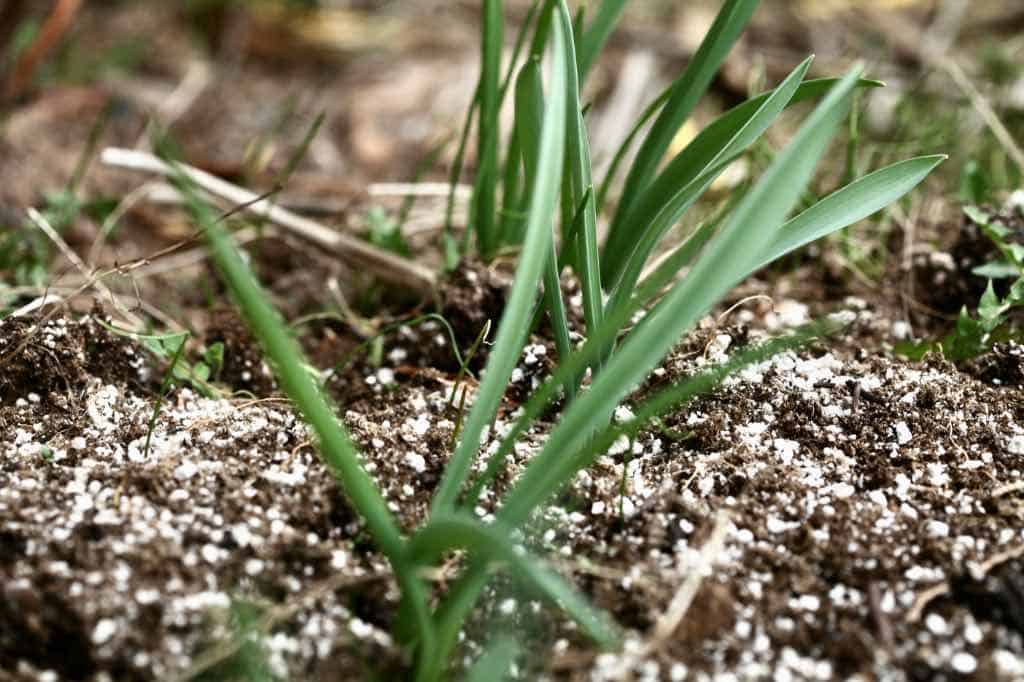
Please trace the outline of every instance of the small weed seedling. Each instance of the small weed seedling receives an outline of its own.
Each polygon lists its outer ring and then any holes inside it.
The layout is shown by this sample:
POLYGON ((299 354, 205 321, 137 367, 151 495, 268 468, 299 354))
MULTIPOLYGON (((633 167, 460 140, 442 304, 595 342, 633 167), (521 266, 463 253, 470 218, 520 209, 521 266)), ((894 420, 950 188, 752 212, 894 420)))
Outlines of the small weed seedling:
MULTIPOLYGON (((804 334, 741 351, 721 365, 663 390, 633 408, 634 418, 613 424, 613 412, 695 323, 740 280, 781 255, 876 212, 909 191, 943 159, 938 155, 903 161, 861 177, 790 218, 849 109, 854 90, 879 84, 861 79, 859 66, 839 79, 805 80, 810 58, 796 67, 777 87, 730 110, 702 130, 684 150, 661 166, 670 143, 703 95, 758 3, 754 0, 727 0, 686 70, 636 123, 602 183, 596 188, 579 88, 621 13, 624 0, 603 0, 589 24, 581 13, 574 18, 564 0, 537 0, 532 6, 508 68, 502 78, 503 8, 500 0, 483 1, 483 66, 471 111, 478 119, 477 175, 471 210, 476 250, 487 260, 511 244, 520 249, 516 273, 485 372, 424 524, 405 537, 333 409, 301 361, 301 352, 215 216, 182 172, 175 181, 208 242, 212 258, 259 341, 282 387, 319 439, 319 449, 378 548, 389 559, 402 595, 396 638, 414 655, 415 680, 430 682, 447 677, 458 636, 494 570, 501 569, 558 607, 600 646, 615 646, 618 628, 563 579, 522 548, 519 529, 572 478, 621 438, 631 438, 658 417, 699 393, 711 389, 729 373, 807 338, 804 334), (806 100, 820 100, 799 131, 725 217, 699 229, 647 277, 642 276, 657 244, 721 172, 746 151, 789 105, 806 100), (485 428, 492 423, 528 335, 541 285, 559 343, 559 366, 530 399, 479 475, 470 480, 485 428), (569 399, 548 438, 501 500, 494 522, 485 523, 472 511, 520 437, 563 391, 569 399), (571 348, 558 282, 564 265, 581 281, 587 338, 579 348, 571 348), (605 243, 597 243, 597 221, 627 148, 647 122, 652 122, 628 171, 605 243), (435 604, 422 572, 459 550, 467 552, 460 575, 435 604), (514 90, 515 122, 504 157, 499 154, 499 113, 505 95, 514 90), (530 37, 524 61, 518 56, 530 37), (637 315, 643 318, 623 334, 637 315)), ((497 679, 515 657, 516 645, 503 633, 471 670, 472 679, 497 679)))
POLYGON ((1008 229, 994 221, 992 216, 976 206, 966 206, 963 213, 991 240, 1001 254, 1001 259, 986 263, 973 269, 972 274, 987 278, 988 284, 978 304, 976 315, 972 315, 966 306, 961 309, 954 330, 940 341, 914 344, 898 349, 909 357, 920 357, 930 351, 939 351, 948 361, 959 362, 974 358, 991 350, 993 343, 1001 337, 1008 336, 1010 330, 1006 329, 1007 313, 1012 309, 1024 306, 1024 246, 1008 241, 1010 234, 1008 229), (992 282, 998 279, 1012 279, 1006 296, 1000 297, 996 292, 992 282))

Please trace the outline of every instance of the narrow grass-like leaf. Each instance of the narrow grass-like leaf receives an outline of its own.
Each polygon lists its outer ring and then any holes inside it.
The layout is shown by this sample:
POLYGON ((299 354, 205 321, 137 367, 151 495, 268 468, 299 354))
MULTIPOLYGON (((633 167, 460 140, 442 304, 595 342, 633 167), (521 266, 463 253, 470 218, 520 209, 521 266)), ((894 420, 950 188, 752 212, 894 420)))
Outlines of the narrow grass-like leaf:
POLYGON ((551 93, 546 102, 537 157, 537 172, 531 189, 525 240, 515 277, 498 330, 498 335, 473 407, 467 420, 461 441, 450 459, 433 501, 432 509, 436 512, 453 509, 472 462, 478 451, 483 430, 493 419, 526 339, 530 312, 552 238, 551 223, 555 208, 558 179, 564 154, 565 140, 566 90, 568 64, 561 34, 556 31, 553 35, 553 53, 550 82, 551 93))
POLYGON ((859 68, 852 71, 835 87, 804 124, 791 142, 775 159, 763 177, 747 195, 711 242, 686 278, 675 285, 662 302, 664 314, 646 318, 645 323, 631 333, 585 394, 567 408, 539 454, 530 463, 506 498, 498 514, 499 520, 513 527, 523 522, 534 508, 546 499, 585 463, 564 455, 578 450, 580 445, 607 422, 615 406, 664 356, 684 332, 757 262, 803 190, 848 107, 851 93, 860 72, 859 68))
POLYGON ((513 664, 522 651, 518 642, 514 637, 507 635, 499 635, 488 643, 484 652, 467 672, 464 682, 501 682, 508 679, 513 664))
POLYGON ((501 58, 503 43, 503 9, 501 0, 484 0, 484 14, 482 32, 482 62, 479 86, 479 110, 477 176, 474 185, 471 213, 479 252, 486 261, 492 258, 499 246, 496 218, 496 189, 498 185, 498 139, 500 106, 501 58))
MULTIPOLYGON (((566 173, 570 190, 567 202, 574 207, 593 190, 592 166, 589 141, 581 110, 579 96, 579 83, 574 63, 568 71, 567 86, 567 154, 566 173)), ((576 240, 576 264, 579 274, 583 300, 584 314, 588 333, 594 331, 600 323, 603 313, 603 305, 600 266, 597 242, 597 225, 595 204, 592 196, 584 205, 582 230, 576 240)), ((559 1, 556 32, 560 31, 563 38, 562 44, 569 56, 575 55, 571 16, 564 0, 559 1)), ((568 229, 569 225, 564 223, 563 229, 568 229)))
POLYGON ((500 246, 514 245, 520 243, 522 239, 522 226, 524 222, 524 216, 519 208, 521 200, 522 163, 522 153, 518 129, 513 127, 506 149, 502 185, 502 202, 497 240, 500 246))
POLYGON ((325 112, 321 111, 317 116, 304 136, 299 145, 291 155, 288 160, 287 164, 277 176, 274 183, 275 188, 284 188, 306 155, 310 146, 321 128, 326 116, 325 112))
POLYGON ((540 61, 544 55, 546 49, 547 49, 551 31, 552 19, 556 4, 558 0, 544 0, 539 16, 537 20, 529 52, 529 58, 540 61))
MULTIPOLYGON (((608 194, 620 167, 634 141, 644 126, 661 108, 667 100, 673 88, 670 84, 658 96, 647 105, 613 156, 605 175, 600 185, 597 197, 597 207, 599 212, 603 210, 607 200, 608 194)), ((804 81, 789 104, 794 104, 824 94, 836 81, 833 77, 804 81)), ((862 79, 858 84, 862 87, 883 87, 883 83, 876 80, 862 79)), ((740 107, 749 106, 756 98, 738 106, 740 107)), ((760 97, 767 97, 771 93, 763 93, 760 97)))
MULTIPOLYGON (((544 272, 544 301, 548 311, 558 356, 561 359, 568 358, 572 351, 571 339, 569 331, 566 309, 563 301, 557 261, 558 255, 552 242, 546 261, 544 272)), ((575 381, 568 381, 564 386, 567 400, 572 401, 575 397, 575 381)))
MULTIPOLYGON (((735 139, 748 125, 759 112, 766 113, 765 106, 769 99, 776 99, 783 83, 778 88, 758 95, 722 114, 698 134, 690 144, 671 161, 647 190, 633 202, 634 208, 627 212, 620 206, 614 220, 627 226, 623 231, 619 250, 609 249, 607 242, 602 253, 602 280, 605 284, 618 281, 623 267, 632 252, 631 242, 636 239, 634 232, 649 224, 660 208, 665 195, 673 193, 686 177, 692 177, 714 157, 727 140, 735 139)), ((816 79, 800 83, 789 99, 787 106, 824 96, 838 79, 816 79)), ((861 79, 857 82, 859 87, 877 87, 882 85, 877 81, 861 79)))
POLYGON ((763 134, 788 104, 798 87, 811 62, 809 57, 789 74, 770 94, 738 130, 733 131, 725 126, 711 126, 672 161, 644 193, 644 197, 636 201, 625 221, 632 226, 632 241, 626 245, 632 252, 614 285, 609 288, 612 294, 609 307, 629 299, 651 253, 667 231, 676 223, 682 214, 714 180, 726 166, 763 134))
MULTIPOLYGON (((537 158, 544 106, 539 67, 535 59, 530 59, 521 70, 516 86, 516 132, 521 142, 520 146, 523 156, 527 186, 531 187, 535 177, 538 162, 537 158)), ((544 285, 544 301, 549 313, 557 351, 560 358, 568 357, 571 347, 567 318, 560 285, 558 262, 553 238, 548 249, 543 277, 544 285)), ((569 381, 566 385, 566 395, 571 399, 574 395, 574 383, 569 381)), ((535 326, 535 322, 530 325, 531 331, 535 326)))
MULTIPOLYGON (((674 82, 668 99, 641 146, 627 176, 618 213, 623 213, 629 209, 633 200, 647 187, 675 134, 690 115, 707 88, 758 4, 757 0, 726 0, 715 20, 683 74, 674 82)), ((617 220, 612 223, 605 247, 605 252, 621 249, 623 224, 617 220)))
MULTIPOLYGON (((452 138, 446 137, 435 145, 417 162, 411 177, 410 181, 414 183, 420 182, 423 178, 435 165, 441 155, 447 147, 452 138)), ((418 198, 417 194, 410 194, 402 200, 396 221, 397 225, 395 229, 400 239, 407 222, 418 198)))
POLYGON ((625 7, 625 0, 603 0, 593 20, 581 35, 577 49, 577 65, 580 82, 585 82, 590 70, 612 33, 625 7))
POLYGON ((464 163, 465 151, 468 141, 474 117, 479 105, 479 95, 480 89, 478 84, 465 117, 454 159, 449 174, 449 190, 446 202, 444 228, 443 232, 445 263, 445 268, 452 271, 461 255, 454 234, 453 223, 455 196, 464 163))
POLYGON ((511 86, 515 75, 518 61, 523 49, 531 27, 536 16, 542 0, 534 0, 530 6, 519 28, 510 61, 499 92, 499 104, 503 102, 508 90, 511 86))
POLYGON ((509 529, 484 524, 469 514, 463 513, 435 514, 409 541, 410 558, 430 566, 444 555, 456 549, 467 549, 475 556, 484 558, 491 564, 497 563, 506 564, 510 576, 537 592, 558 606, 594 640, 604 646, 612 645, 618 638, 618 632, 608 617, 590 605, 585 598, 556 573, 544 567, 543 562, 516 546, 509 538, 509 529))
MULTIPOLYGON (((556 261, 556 276, 560 281, 561 274, 570 263, 571 248, 569 248, 581 228, 584 208, 590 199, 590 191, 583 198, 573 218, 569 231, 565 234, 562 244, 558 247, 556 261)), ((540 321, 540 316, 544 311, 544 305, 538 305, 532 318, 530 329, 535 330, 540 321)), ((546 278, 549 273, 545 273, 546 278)))
POLYGON ((783 225, 780 229, 777 237, 753 270, 757 269, 796 249, 830 233, 863 219, 891 204, 915 187, 936 167, 946 159, 946 155, 931 155, 901 161, 873 172, 834 192, 783 225))
POLYGON ((304 367, 302 352, 262 290, 248 265, 244 262, 215 215, 186 175, 179 170, 173 179, 193 217, 206 237, 211 256, 275 372, 278 382, 320 440, 318 450, 363 520, 374 541, 390 562, 396 574, 403 596, 411 611, 421 646, 433 648, 435 637, 424 584, 407 559, 406 544, 386 502, 361 464, 357 452, 344 427, 337 419, 326 398, 304 367))
POLYGON ((664 89, 644 110, 614 154, 599 189, 597 197, 597 211, 602 211, 606 201, 608 192, 617 174, 620 165, 625 158, 635 139, 643 128, 665 103, 671 93, 671 86, 664 89))
MULTIPOLYGON (((605 310, 607 317, 635 296, 634 288, 646 262, 646 258, 638 253, 630 260, 620 280, 613 289, 605 310)), ((684 209, 698 198, 724 169, 735 160, 736 155, 720 162, 711 168, 703 175, 687 184, 678 192, 670 198, 665 210, 670 210, 674 207, 684 209)), ((648 234, 648 243, 639 245, 645 248, 648 254, 656 242, 653 228, 648 234)), ((660 222, 664 222, 668 219, 662 218, 660 222)))
MULTIPOLYGON (((520 208, 523 200, 520 188, 522 155, 519 132, 516 126, 513 130, 508 145, 504 162, 502 193, 502 208, 500 216, 499 237, 500 245, 519 244, 522 240, 523 212, 520 208)), ((541 0, 534 0, 519 28, 509 65, 499 92, 499 109, 503 104, 514 75, 517 64, 531 26, 540 4, 541 0)))

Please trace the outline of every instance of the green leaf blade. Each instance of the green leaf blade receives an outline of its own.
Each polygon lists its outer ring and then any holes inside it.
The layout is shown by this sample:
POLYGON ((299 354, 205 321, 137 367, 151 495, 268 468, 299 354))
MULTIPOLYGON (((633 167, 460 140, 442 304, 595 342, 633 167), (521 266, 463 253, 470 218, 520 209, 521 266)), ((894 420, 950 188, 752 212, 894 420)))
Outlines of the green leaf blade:
POLYGON ((762 135, 791 101, 810 65, 812 58, 808 58, 794 69, 778 87, 773 90, 738 128, 711 125, 706 129, 672 161, 637 201, 625 220, 627 224, 636 226, 631 244, 627 247, 631 253, 612 290, 612 306, 629 299, 650 255, 665 234, 683 213, 728 165, 762 135))
POLYGON ((551 228, 565 148, 565 125, 568 64, 561 32, 555 31, 552 35, 553 46, 550 85, 552 94, 547 99, 538 147, 536 175, 531 186, 525 241, 515 277, 498 330, 498 335, 473 407, 467 419, 460 442, 448 463, 432 504, 433 512, 449 511, 453 509, 479 447, 482 430, 493 420, 526 338, 532 305, 553 236, 551 228))
MULTIPOLYGON (((747 23, 758 4, 757 0, 726 0, 715 20, 682 76, 674 83, 669 97, 643 142, 627 176, 619 212, 627 211, 631 202, 649 183, 675 134, 690 115, 747 23)), ((619 248, 617 233, 622 229, 621 223, 615 221, 610 231, 606 250, 619 248)))
POLYGON ((472 213, 480 254, 486 260, 492 258, 499 246, 496 219, 496 189, 498 185, 498 139, 500 104, 501 55, 503 44, 503 13, 501 0, 484 0, 484 19, 482 31, 482 64, 479 88, 478 167, 472 200, 472 213))
POLYGON ((507 496, 499 514, 499 520, 512 526, 522 523, 536 506, 546 499, 586 463, 563 455, 578 450, 584 441, 607 422, 615 406, 662 358, 682 334, 756 263, 762 250, 770 244, 774 236, 773 226, 779 226, 796 202, 849 106, 859 69, 855 69, 840 81, 804 124, 793 140, 776 158, 764 176, 746 196, 684 280, 673 287, 662 303, 664 313, 647 317, 630 335, 592 384, 590 390, 567 408, 539 454, 532 460, 507 496))
POLYGON ((601 4, 594 19, 583 33, 577 49, 577 64, 580 81, 585 82, 587 75, 610 37, 626 6, 626 0, 604 0, 601 4))
MULTIPOLYGON (((580 105, 579 82, 576 71, 573 66, 568 72, 567 86, 567 166, 570 195, 566 200, 570 206, 576 206, 585 198, 582 228, 576 240, 576 260, 582 289, 584 314, 588 332, 592 332, 600 323, 603 313, 602 289, 597 241, 597 228, 596 207, 592 191, 593 184, 590 145, 580 105)), ((567 60, 575 53, 572 21, 565 0, 559 0, 557 31, 561 32, 563 49, 567 51, 567 60)))
POLYGON ((583 629, 586 634, 602 646, 610 646, 619 640, 619 633, 608 617, 590 605, 586 599, 560 576, 544 566, 543 562, 523 551, 509 539, 509 529, 481 523, 471 515, 463 513, 445 514, 434 514, 426 525, 409 540, 409 552, 413 560, 429 565, 448 552, 458 549, 466 549, 476 556, 485 558, 489 563, 500 562, 507 565, 511 576, 536 590, 547 599, 558 606, 583 629))
POLYGON ((776 239, 755 266, 755 270, 794 250, 830 233, 866 218, 897 200, 915 187, 942 162, 946 159, 946 155, 931 155, 901 161, 873 172, 834 192, 783 225, 776 239))

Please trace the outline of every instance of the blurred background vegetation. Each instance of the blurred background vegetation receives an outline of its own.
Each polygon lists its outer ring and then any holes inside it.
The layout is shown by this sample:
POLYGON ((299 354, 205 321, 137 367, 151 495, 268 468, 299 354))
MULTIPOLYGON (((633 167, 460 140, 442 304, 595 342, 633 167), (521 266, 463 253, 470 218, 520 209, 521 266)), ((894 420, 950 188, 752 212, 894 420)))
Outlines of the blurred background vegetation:
MULTIPOLYGON (((28 205, 64 212, 69 242, 91 245, 109 212, 139 181, 91 163, 97 149, 110 144, 145 147, 155 125, 170 131, 189 163, 260 191, 271 186, 322 111, 325 122, 278 200, 337 226, 363 233, 373 242, 439 267, 440 188, 424 189, 415 203, 385 182, 445 182, 477 76, 479 2, 351 0, 187 0, 179 3, 150 0, 8 0, 0 11, 0 222, 8 231, 0 248, 0 269, 19 269, 18 283, 41 285, 46 244, 14 235, 28 205)), ((946 153, 951 157, 913 198, 835 238, 824 263, 841 277, 882 287, 886 270, 926 250, 949 247, 958 230, 961 203, 999 202, 1021 185, 1024 114, 1024 6, 996 0, 765 0, 704 101, 674 143, 678 149, 719 112, 776 83, 809 53, 817 54, 810 77, 837 74, 860 58, 887 87, 862 94, 845 138, 838 143, 812 191, 818 196, 871 168, 919 154, 946 153)), ((640 111, 687 62, 719 8, 717 1, 634 0, 590 81, 588 118, 597 166, 601 168, 640 111)), ((104 236, 111 245, 92 254, 107 264, 145 256, 188 233, 187 223, 139 206, 127 226, 104 236)), ((802 113, 794 112, 716 185, 713 199, 723 202, 767 165, 802 113)), ((506 49, 530 4, 527 0, 506 1, 506 49)), ((471 181, 474 161, 471 148, 463 182, 471 181)), ((299 301, 289 313, 309 312, 299 301)), ((456 221, 465 226, 462 203, 456 221)))

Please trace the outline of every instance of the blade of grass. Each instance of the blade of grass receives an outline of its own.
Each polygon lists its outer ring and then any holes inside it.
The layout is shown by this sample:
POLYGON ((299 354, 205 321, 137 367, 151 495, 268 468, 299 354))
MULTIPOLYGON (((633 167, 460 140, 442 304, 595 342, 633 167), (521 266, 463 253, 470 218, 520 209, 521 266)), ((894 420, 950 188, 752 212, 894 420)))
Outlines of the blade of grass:
POLYGON ((503 45, 503 10, 501 0, 484 0, 481 55, 482 59, 479 100, 477 174, 472 197, 472 213, 479 254, 486 260, 491 260, 499 246, 496 219, 496 189, 498 185, 498 141, 500 102, 501 56, 503 45))
POLYGON ((599 7, 595 16, 588 27, 582 32, 577 51, 577 66, 580 82, 585 82, 587 75, 601 52, 619 20, 626 4, 625 0, 604 0, 599 7))
POLYGON ((305 134, 299 145, 290 156, 287 163, 275 179, 273 186, 277 192, 284 188, 306 155, 310 146, 321 128, 326 116, 325 112, 321 111, 317 116, 305 134))
POLYGON ((478 84, 465 117, 454 159, 449 174, 449 183, 450 187, 446 202, 444 228, 443 233, 445 257, 445 266, 448 271, 453 270, 462 254, 454 235, 453 222, 455 196, 458 183, 461 177, 466 149, 474 117, 479 106, 480 88, 478 84))
POLYGON ((605 245, 604 253, 617 251, 621 246, 623 224, 618 217, 630 208, 632 202, 648 185, 675 134, 690 115, 742 31, 758 4, 757 0, 726 0, 713 23, 683 74, 673 83, 670 96, 647 134, 627 175, 619 208, 612 224, 605 245))
POLYGON ((434 513, 453 509, 472 462, 478 451, 483 430, 493 419, 525 341, 528 330, 529 315, 552 237, 551 221, 555 206, 559 174, 565 146, 566 84, 568 67, 561 33, 555 31, 550 83, 551 93, 546 102, 537 157, 537 172, 531 189, 525 241, 515 277, 498 330, 498 335, 473 407, 467 419, 462 438, 448 464, 432 504, 434 513))
MULTIPOLYGON (((628 232, 640 229, 652 220, 666 193, 670 193, 682 182, 684 177, 692 177, 713 158, 724 141, 735 138, 764 107, 768 100, 776 97, 782 85, 778 88, 761 94, 737 106, 718 117, 695 137, 693 141, 668 164, 649 189, 641 193, 641 197, 635 200, 627 216, 621 205, 615 219, 627 226, 621 239, 624 245, 617 250, 611 250, 606 247, 602 253, 602 274, 606 283, 618 281, 621 271, 632 251, 629 242, 636 238, 628 232)), ((802 82, 788 100, 787 107, 807 100, 823 97, 838 80, 830 78, 802 82)), ((877 87, 883 85, 877 81, 862 79, 858 81, 858 87, 877 87)))
MULTIPOLYGON (((593 181, 591 176, 592 166, 589 142, 579 100, 579 82, 573 60, 573 67, 568 70, 567 89, 567 173, 571 190, 568 200, 572 207, 578 206, 581 200, 590 193, 591 197, 584 205, 582 230, 576 240, 576 260, 582 292, 584 313, 588 333, 592 332, 599 326, 603 313, 603 306, 600 264, 598 255, 596 209, 592 195, 593 181)), ((572 59, 575 52, 571 15, 564 0, 559 0, 557 17, 558 25, 556 32, 561 31, 563 48, 568 52, 567 59, 572 59)), ((562 229, 568 229, 569 224, 564 224, 562 229)))
MULTIPOLYGON (((519 171, 522 155, 517 127, 514 126, 504 162, 502 193, 502 208, 500 216, 499 235, 501 245, 521 243, 524 215, 520 208, 522 202, 519 171)), ((534 18, 542 0, 534 0, 519 28, 511 58, 499 92, 499 109, 504 102, 506 95, 512 81, 518 61, 534 18)))
POLYGON ((591 638, 603 646, 612 645, 619 637, 617 630, 606 615, 591 606, 583 596, 556 573, 546 568, 540 560, 524 551, 509 539, 510 529, 494 525, 485 525, 468 513, 436 514, 409 541, 410 557, 426 565, 431 565, 444 555, 456 549, 468 549, 474 556, 484 558, 489 564, 500 563, 507 565, 509 575, 533 589, 558 606, 591 638))
POLYGON ((513 127, 506 149, 506 157, 504 167, 502 183, 502 203, 499 216, 498 235, 497 239, 500 246, 514 245, 522 242, 522 225, 524 221, 524 214, 519 208, 522 200, 520 182, 523 178, 522 171, 522 151, 517 127, 513 127))
MULTIPOLYGON (((583 217, 583 213, 586 203, 590 199, 589 192, 584 197, 576 211, 572 221, 572 225, 570 229, 566 234, 563 242, 558 248, 556 256, 556 278, 560 278, 563 270, 569 266, 569 261, 570 249, 568 245, 573 243, 575 237, 581 228, 583 217)), ((542 302, 535 307, 530 329, 535 330, 545 309, 545 304, 542 302)))
MULTIPOLYGON (((531 186, 536 177, 538 161, 537 157, 544 107, 540 73, 537 60, 531 58, 523 67, 517 80, 515 97, 516 121, 516 130, 521 141, 527 186, 531 186)), ((553 239, 548 250, 543 276, 544 290, 544 301, 549 313, 557 351, 560 358, 568 357, 571 351, 571 344, 566 313, 561 290, 558 263, 553 239)), ((574 383, 570 381, 565 384, 566 396, 570 400, 575 396, 574 383)), ((530 324, 530 330, 535 329, 536 321, 530 324)))
POLYGON ((809 57, 792 71, 776 89, 775 88, 739 129, 733 131, 727 126, 710 126, 672 161, 644 193, 644 197, 636 201, 626 220, 632 227, 632 243, 625 245, 632 251, 614 284, 608 283, 612 296, 608 306, 618 305, 629 299, 651 253, 667 231, 676 223, 681 215, 731 162, 764 133, 788 104, 797 89, 813 58, 809 57))
POLYGON ((857 222, 888 206, 915 187, 935 168, 946 159, 947 155, 930 155, 904 160, 875 171, 834 192, 783 225, 774 241, 758 264, 754 266, 753 271, 796 249, 832 232, 857 222))
MULTIPOLYGON (((419 183, 435 165, 451 140, 451 136, 447 136, 436 144, 417 162, 410 179, 411 183, 419 183)), ((397 224, 396 231, 401 236, 419 195, 415 193, 410 193, 402 200, 396 220, 397 224)))
POLYGON ((499 682, 509 679, 512 665, 521 652, 521 648, 518 642, 514 637, 507 635, 500 635, 488 643, 484 652, 471 667, 465 678, 465 682, 499 682))
POLYGON ((394 569, 401 591, 413 614, 420 646, 428 650, 435 646, 433 625, 427 605, 427 594, 424 584, 407 558, 405 542, 385 500, 360 462, 357 452, 344 427, 337 419, 327 400, 303 365, 303 354, 263 292, 250 268, 242 259, 215 214, 201 198, 195 185, 176 163, 172 163, 173 180, 207 241, 211 256, 273 368, 279 383, 319 439, 319 452, 364 521, 369 532, 394 569))
POLYGON ((499 103, 503 102, 515 74, 518 61, 531 27, 536 16, 542 0, 534 0, 530 6, 517 34, 514 47, 508 67, 499 92, 499 103))

